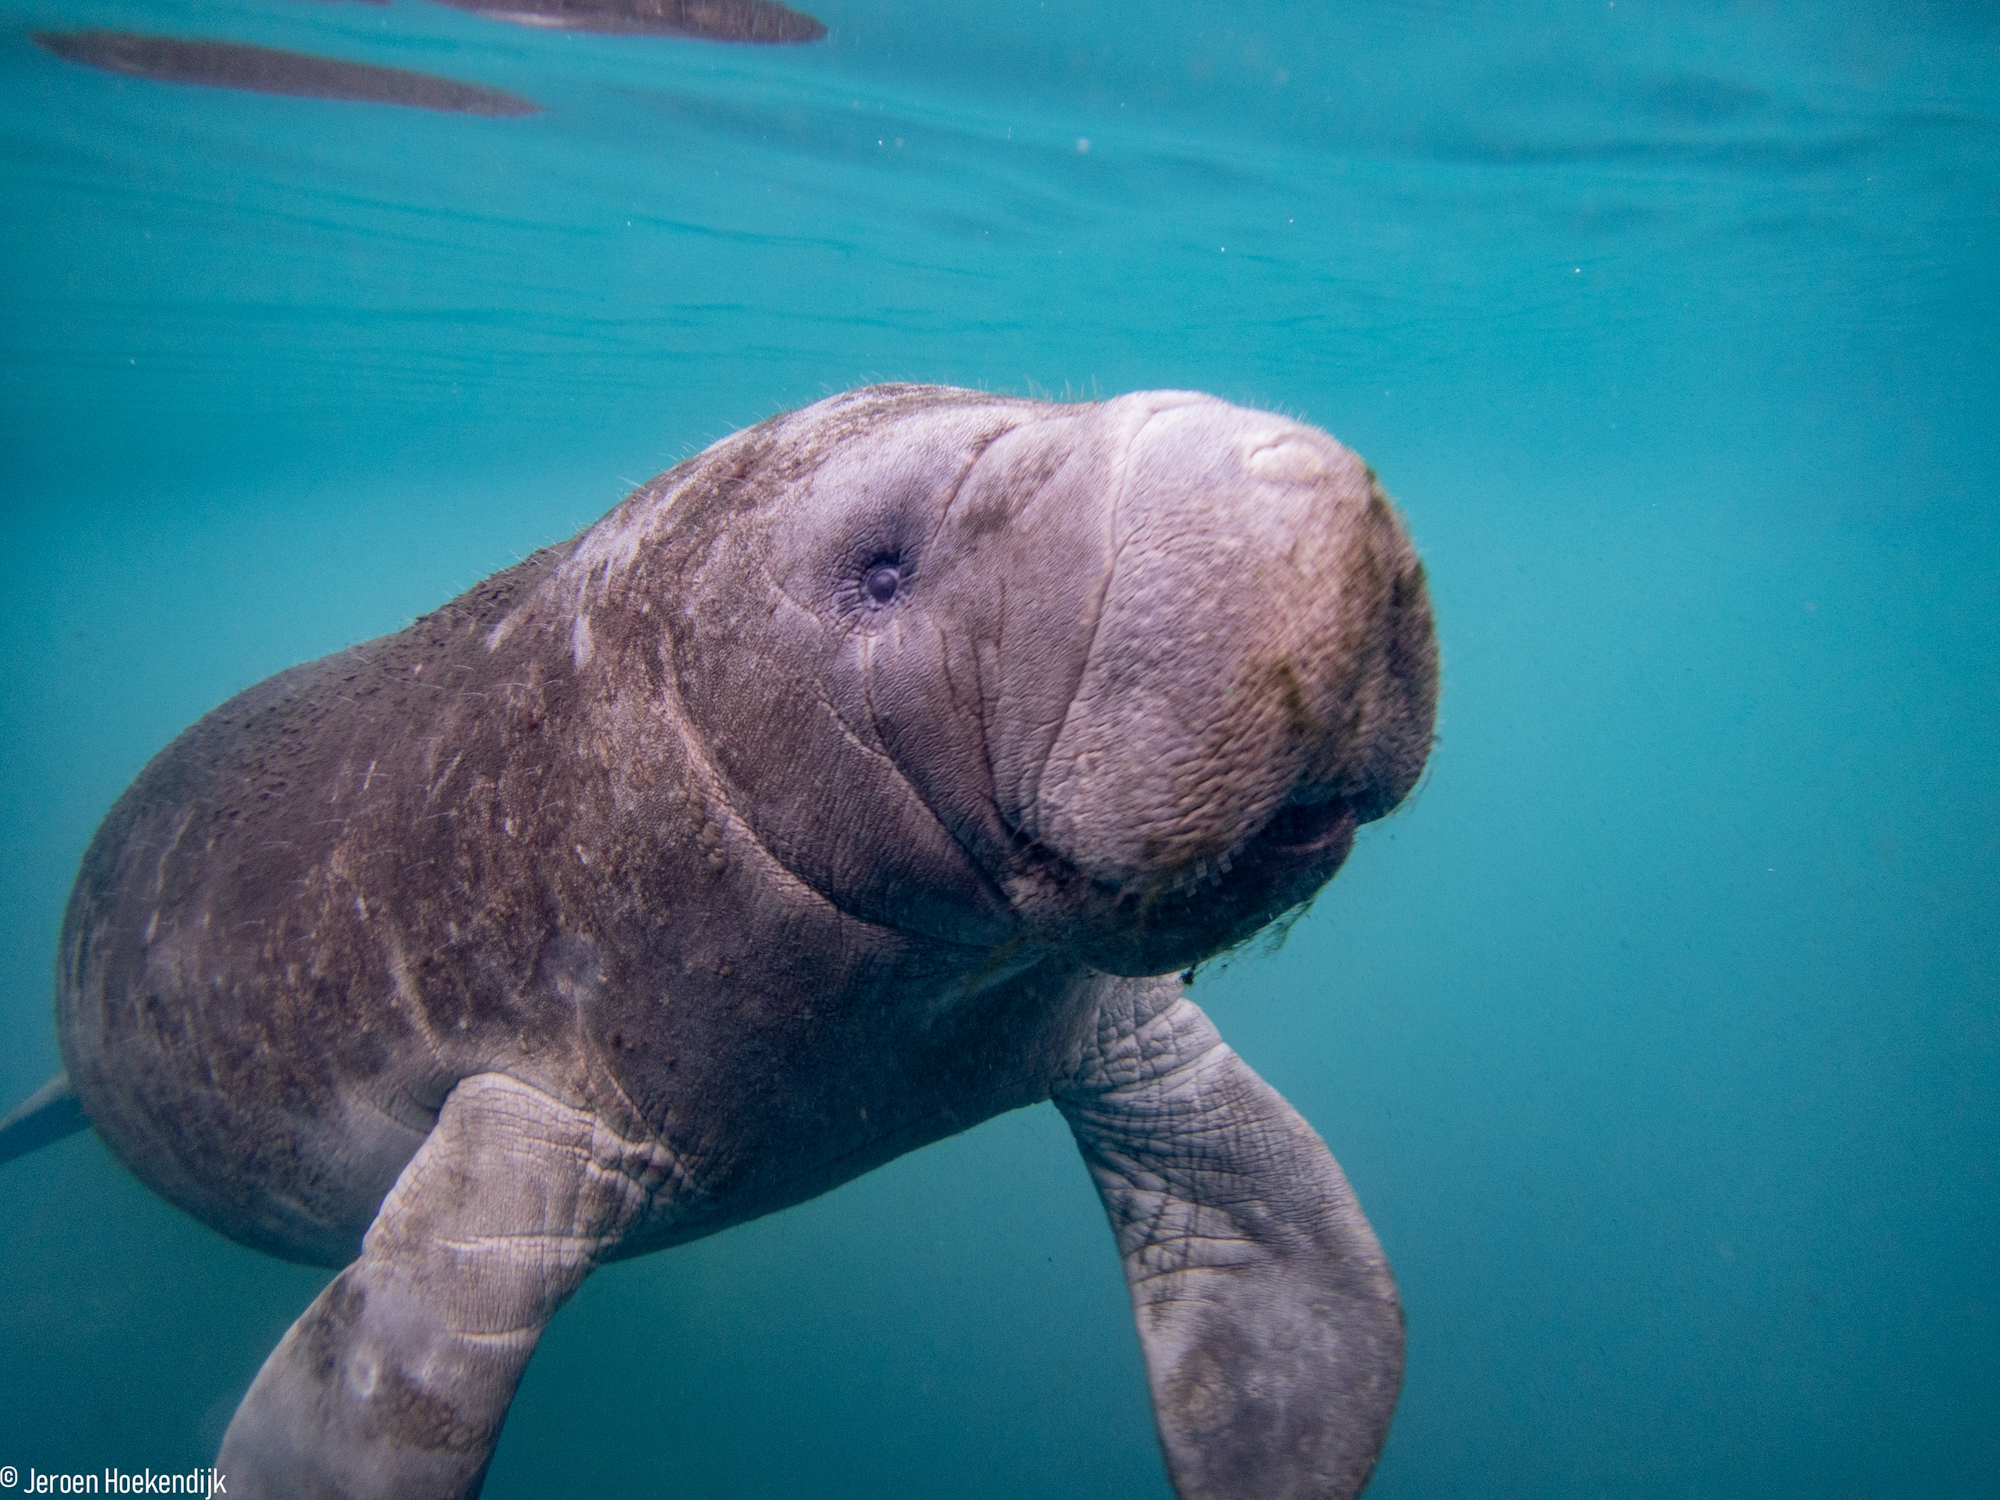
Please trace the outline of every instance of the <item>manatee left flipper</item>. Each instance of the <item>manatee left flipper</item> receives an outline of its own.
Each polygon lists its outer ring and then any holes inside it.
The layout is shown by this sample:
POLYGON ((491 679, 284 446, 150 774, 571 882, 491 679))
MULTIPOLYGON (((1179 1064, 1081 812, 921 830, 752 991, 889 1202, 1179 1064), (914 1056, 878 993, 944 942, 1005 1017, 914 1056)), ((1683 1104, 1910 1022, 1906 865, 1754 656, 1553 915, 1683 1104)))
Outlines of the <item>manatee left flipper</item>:
POLYGON ((1141 1338, 1157 1424, 1172 1481, 1181 1500, 1295 1500, 1355 1496, 1368 1480, 1387 1434, 1404 1371, 1404 1322, 1393 1279, 1378 1242, 1332 1154, 1296 1111, 1224 1044, 1210 1021, 1171 981, 1124 982, 1110 988, 1077 1074, 1054 1093, 1087 1162, 1116 1234, 1141 1338))
POLYGON ((461 1081, 445 1102, 435 1128, 401 1174, 364 1239, 362 1255, 329 1284, 269 1356, 226 1431, 218 1464, 236 1495, 265 1500, 448 1500, 477 1495, 522 1373, 545 1325, 644 1205, 644 1151, 613 1136, 591 1115, 503 1074, 482 1074, 461 1081))

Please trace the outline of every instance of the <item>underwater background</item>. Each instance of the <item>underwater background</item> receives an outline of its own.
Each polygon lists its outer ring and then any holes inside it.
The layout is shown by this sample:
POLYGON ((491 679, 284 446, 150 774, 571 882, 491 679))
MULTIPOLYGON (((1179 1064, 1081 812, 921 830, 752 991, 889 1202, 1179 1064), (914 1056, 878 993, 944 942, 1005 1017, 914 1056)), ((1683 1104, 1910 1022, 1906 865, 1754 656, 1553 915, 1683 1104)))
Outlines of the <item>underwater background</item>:
MULTIPOLYGON (((1430 570, 1445 661, 1439 745, 1420 795, 1378 826, 1290 935, 1204 968, 1192 991, 1237 1049, 1307 1115, 1341 1159, 1396 1268, 1409 1321, 1409 1377, 1371 1497, 1993 1496, 2000 1487, 2000 8, 1991 4, 1373 3, 823 0, 824 42, 783 48, 533 30, 411 0, 2 0, 0 92, 0 1112, 56 1071, 51 966, 67 886, 98 819, 154 750, 228 695, 287 665, 393 629, 539 545, 574 534, 640 481, 735 428, 861 382, 907 378, 1070 399, 1179 385, 1302 416, 1359 450, 1398 497, 1430 570), (428 71, 525 94, 545 112, 506 119, 185 87, 98 72, 35 47, 30 31, 87 26, 230 39, 428 71)), ((924 1151, 800 1209, 594 1275, 542 1341, 500 1445, 486 1495, 1167 1497, 1114 1245, 1061 1120, 1044 1105, 924 1151)), ((241 1250, 153 1198, 86 1134, 0 1169, 0 1462, 48 1472, 206 1463, 248 1380, 327 1275, 241 1250)))

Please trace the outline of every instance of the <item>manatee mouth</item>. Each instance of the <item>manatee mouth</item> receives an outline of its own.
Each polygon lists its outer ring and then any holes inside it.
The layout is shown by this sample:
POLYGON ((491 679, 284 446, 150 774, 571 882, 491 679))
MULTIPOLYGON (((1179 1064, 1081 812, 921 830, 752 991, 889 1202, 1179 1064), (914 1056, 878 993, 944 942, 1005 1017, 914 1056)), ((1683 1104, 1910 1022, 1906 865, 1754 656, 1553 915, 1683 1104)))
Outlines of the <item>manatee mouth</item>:
POLYGON ((1203 879, 1179 883, 1148 902, 1145 896, 1118 903, 1130 911, 1130 958, 1152 973, 1182 969, 1247 940, 1273 920, 1308 901, 1332 878, 1351 850, 1361 818, 1349 800, 1335 797, 1312 803, 1288 802, 1220 869, 1203 879))
POLYGON ((1337 796, 1311 803, 1287 802, 1252 842, 1252 848, 1270 858, 1295 861, 1314 860, 1337 848, 1336 859, 1343 859, 1362 818, 1348 800, 1337 796))
POLYGON ((1030 878, 1055 907, 1083 920, 1087 961, 1101 970, 1132 976, 1172 973, 1245 941, 1278 916, 1310 900, 1334 875, 1351 849, 1362 816, 1353 801, 1337 796, 1318 801, 1285 803, 1252 838, 1228 856, 1165 867, 1118 882, 1084 877, 1059 853, 1037 842, 1022 851, 1035 874, 1030 878))
MULTIPOLYGON (((1193 903, 1209 892, 1221 892, 1227 900, 1234 890, 1271 892, 1276 886, 1288 888, 1302 878, 1329 879, 1346 856, 1362 818, 1349 800, 1336 796, 1310 801, 1287 801, 1254 836, 1230 855, 1128 885, 1130 890, 1151 891, 1155 901, 1167 895, 1193 903)), ((1279 913, 1283 907, 1266 912, 1266 919, 1279 913)))

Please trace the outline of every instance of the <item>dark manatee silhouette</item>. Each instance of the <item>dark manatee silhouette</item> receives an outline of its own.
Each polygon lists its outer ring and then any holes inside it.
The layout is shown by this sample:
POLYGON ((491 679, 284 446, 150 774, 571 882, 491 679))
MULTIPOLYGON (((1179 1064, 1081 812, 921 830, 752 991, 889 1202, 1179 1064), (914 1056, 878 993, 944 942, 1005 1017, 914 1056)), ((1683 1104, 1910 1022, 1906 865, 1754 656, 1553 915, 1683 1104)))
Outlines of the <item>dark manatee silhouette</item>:
POLYGON ((67 1074, 0 1131, 0 1160, 87 1119, 141 1180, 218 1231, 281 1256, 344 1267, 270 1355, 229 1426, 218 1462, 235 1496, 472 1496, 542 1327, 595 1265, 675 1245, 798 1202, 1001 1112, 1051 1098, 1068 1121, 1107 1211, 1126 1271, 1171 1480, 1184 1498, 1354 1495, 1373 1469, 1401 1386, 1403 1321, 1389 1267, 1338 1165, 1308 1124, 1225 1045, 1174 975, 1309 900, 1344 860, 1359 824, 1386 814, 1413 786, 1432 742, 1437 658, 1422 568, 1372 473, 1320 430, 1183 391, 1065 407, 929 386, 854 391, 740 432, 640 488, 579 538, 536 554, 397 634, 279 674, 207 715, 156 757, 113 808, 84 856, 59 941, 57 1023, 67 1074))
POLYGON ((82 30, 66 32, 33 31, 31 40, 59 57, 127 75, 155 80, 278 95, 393 104, 489 116, 516 116, 540 113, 541 106, 516 94, 419 72, 217 40, 176 38, 107 30, 82 30))
POLYGON ((703 39, 766 44, 814 42, 825 36, 826 27, 812 16, 791 9, 775 0, 441 0, 445 5, 520 24, 593 32, 654 34, 703 39))

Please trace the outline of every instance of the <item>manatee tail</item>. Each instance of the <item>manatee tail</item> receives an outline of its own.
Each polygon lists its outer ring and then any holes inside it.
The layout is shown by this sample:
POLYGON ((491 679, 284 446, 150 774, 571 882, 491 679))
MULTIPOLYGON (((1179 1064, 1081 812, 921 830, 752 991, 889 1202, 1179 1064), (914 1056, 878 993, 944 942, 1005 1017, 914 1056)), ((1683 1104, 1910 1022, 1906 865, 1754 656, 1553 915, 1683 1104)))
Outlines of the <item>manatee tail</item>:
POLYGON ((58 1074, 0 1121, 0 1165, 87 1128, 90 1124, 64 1074, 58 1074))

